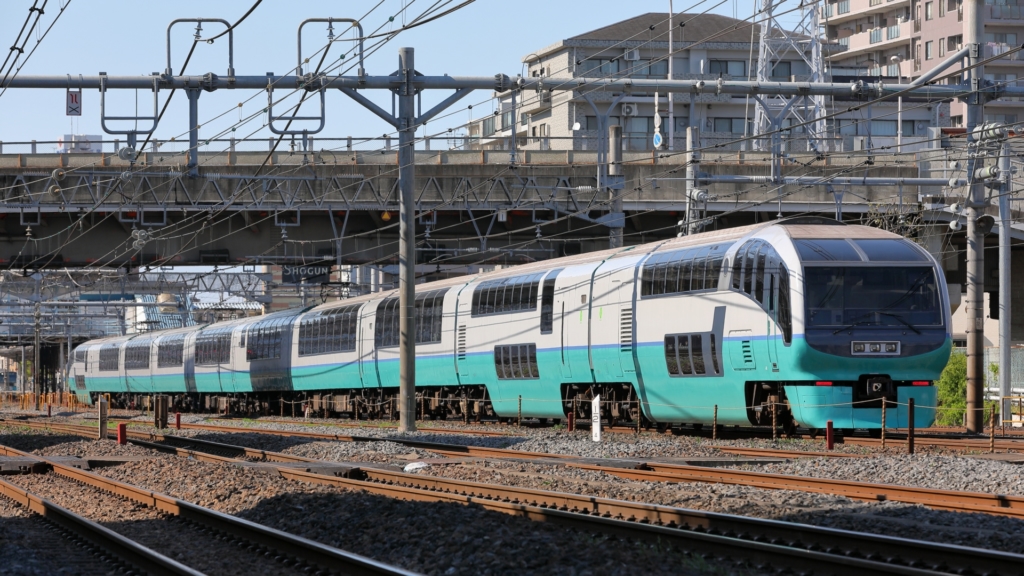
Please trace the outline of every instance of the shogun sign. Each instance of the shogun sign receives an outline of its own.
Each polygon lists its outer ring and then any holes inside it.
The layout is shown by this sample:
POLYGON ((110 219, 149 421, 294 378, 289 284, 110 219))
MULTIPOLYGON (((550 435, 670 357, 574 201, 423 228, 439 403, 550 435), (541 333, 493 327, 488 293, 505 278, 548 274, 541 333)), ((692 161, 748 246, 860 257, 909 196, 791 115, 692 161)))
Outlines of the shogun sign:
POLYGON ((301 284, 304 279, 307 284, 315 284, 328 281, 331 268, 331 263, 320 262, 318 263, 308 264, 293 266, 286 265, 282 267, 282 284, 301 284))

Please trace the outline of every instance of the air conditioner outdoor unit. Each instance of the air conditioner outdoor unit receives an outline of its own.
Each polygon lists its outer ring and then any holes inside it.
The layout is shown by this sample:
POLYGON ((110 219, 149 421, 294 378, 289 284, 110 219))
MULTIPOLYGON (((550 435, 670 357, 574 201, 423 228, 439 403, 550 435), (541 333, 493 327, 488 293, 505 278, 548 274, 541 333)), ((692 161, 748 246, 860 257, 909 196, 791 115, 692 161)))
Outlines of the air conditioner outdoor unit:
POLYGON ((622 116, 631 117, 638 116, 639 113, 637 104, 622 104, 621 108, 622 116))
POLYGON ((637 61, 640 59, 639 50, 635 49, 627 49, 624 53, 624 59, 627 61, 637 61))

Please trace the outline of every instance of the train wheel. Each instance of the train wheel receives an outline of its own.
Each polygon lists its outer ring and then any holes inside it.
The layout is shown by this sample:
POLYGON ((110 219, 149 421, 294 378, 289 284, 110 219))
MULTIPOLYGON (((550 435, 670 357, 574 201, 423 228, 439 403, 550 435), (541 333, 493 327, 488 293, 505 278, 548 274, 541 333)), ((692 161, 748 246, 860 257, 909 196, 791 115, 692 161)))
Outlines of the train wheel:
POLYGON ((876 429, 873 428, 868 430, 869 437, 876 439, 880 439, 882 436, 882 429, 880 428, 876 429))

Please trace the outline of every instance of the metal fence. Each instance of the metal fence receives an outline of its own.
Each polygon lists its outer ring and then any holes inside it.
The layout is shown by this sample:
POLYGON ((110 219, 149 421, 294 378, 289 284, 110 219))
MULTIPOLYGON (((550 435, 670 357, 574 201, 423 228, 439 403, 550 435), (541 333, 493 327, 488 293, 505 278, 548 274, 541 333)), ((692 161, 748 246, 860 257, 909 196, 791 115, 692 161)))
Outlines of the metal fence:
MULTIPOLYGON (((1001 397, 998 374, 1000 348, 996 347, 984 349, 986 400, 997 400, 1001 397)), ((1012 347, 1011 352, 1011 384, 1012 396, 1024 395, 1024 347, 1012 347)), ((954 352, 966 354, 966 348, 955 348, 954 352)))

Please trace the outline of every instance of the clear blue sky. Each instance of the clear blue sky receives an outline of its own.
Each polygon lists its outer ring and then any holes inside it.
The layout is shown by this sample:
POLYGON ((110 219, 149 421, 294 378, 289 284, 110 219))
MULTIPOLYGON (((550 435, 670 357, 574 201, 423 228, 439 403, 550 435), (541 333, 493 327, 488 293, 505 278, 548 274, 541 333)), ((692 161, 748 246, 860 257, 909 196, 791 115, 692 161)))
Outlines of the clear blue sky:
MULTIPOLYGON (((367 59, 368 74, 388 75, 396 68, 398 47, 415 47, 417 69, 426 74, 472 75, 519 74, 522 56, 565 38, 646 12, 668 10, 669 0, 520 0, 516 2, 478 1, 437 21, 401 34, 367 59)), ((20 74, 95 74, 102 70, 111 75, 161 73, 166 66, 165 34, 168 23, 177 18, 221 18, 234 22, 255 0, 70 0, 70 5, 20 74)), ((295 67, 297 27, 302 20, 313 17, 361 17, 381 0, 265 0, 235 32, 235 71, 240 75, 285 74, 295 67)), ((9 90, 0 97, 0 141, 53 140, 64 133, 100 134, 98 91, 85 92, 83 116, 74 123, 65 115, 64 90, 9 90)), ((201 136, 207 137, 239 120, 238 103, 254 96, 241 110, 244 115, 266 107, 266 93, 223 90, 200 97, 201 136)), ((389 126, 335 90, 328 94, 326 136, 375 136, 391 131, 389 126)), ((213 45, 199 44, 186 72, 226 74, 227 44, 225 36, 213 45)), ((9 47, 17 35, 33 0, 0 0, 0 46, 9 47)), ((386 0, 363 21, 368 34, 407 6, 408 20, 433 5, 431 0, 386 0)), ((184 133, 187 122, 187 98, 177 93, 156 133, 161 141, 184 133)), ((173 31, 171 61, 177 74, 190 46, 195 24, 178 24, 173 31)), ((480 90, 458 104, 454 115, 444 121, 444 126, 462 124, 470 118, 466 103, 476 103, 477 116, 490 111, 489 93, 480 90)), ((127 91, 108 92, 108 115, 132 115, 136 106, 136 93, 127 91)), ((755 0, 727 0, 711 12, 747 19, 753 11, 755 0)), ((326 43, 326 24, 310 24, 305 28, 303 49, 308 55, 326 43)), ((66 0, 50 0, 41 26, 45 30, 66 0)), ((153 110, 151 92, 137 93, 140 116, 153 110)), ((701 0, 674 0, 675 12, 685 12, 701 0)), ((378 90, 373 99, 390 109, 390 97, 378 90)), ((223 29, 217 24, 205 24, 204 35, 209 36, 223 29)), ((262 120, 236 130, 239 138, 261 124, 262 120)), ((722 0, 704 0, 696 11, 708 10, 722 0)), ((437 92, 424 99, 424 106, 445 96, 437 92)), ((335 58, 348 45, 331 48, 335 58)), ((314 112, 315 105, 306 104, 302 112, 314 112)), ((403 18, 398 15, 393 26, 398 28, 403 18)), ((265 130, 258 135, 264 140, 270 134, 265 130)))

